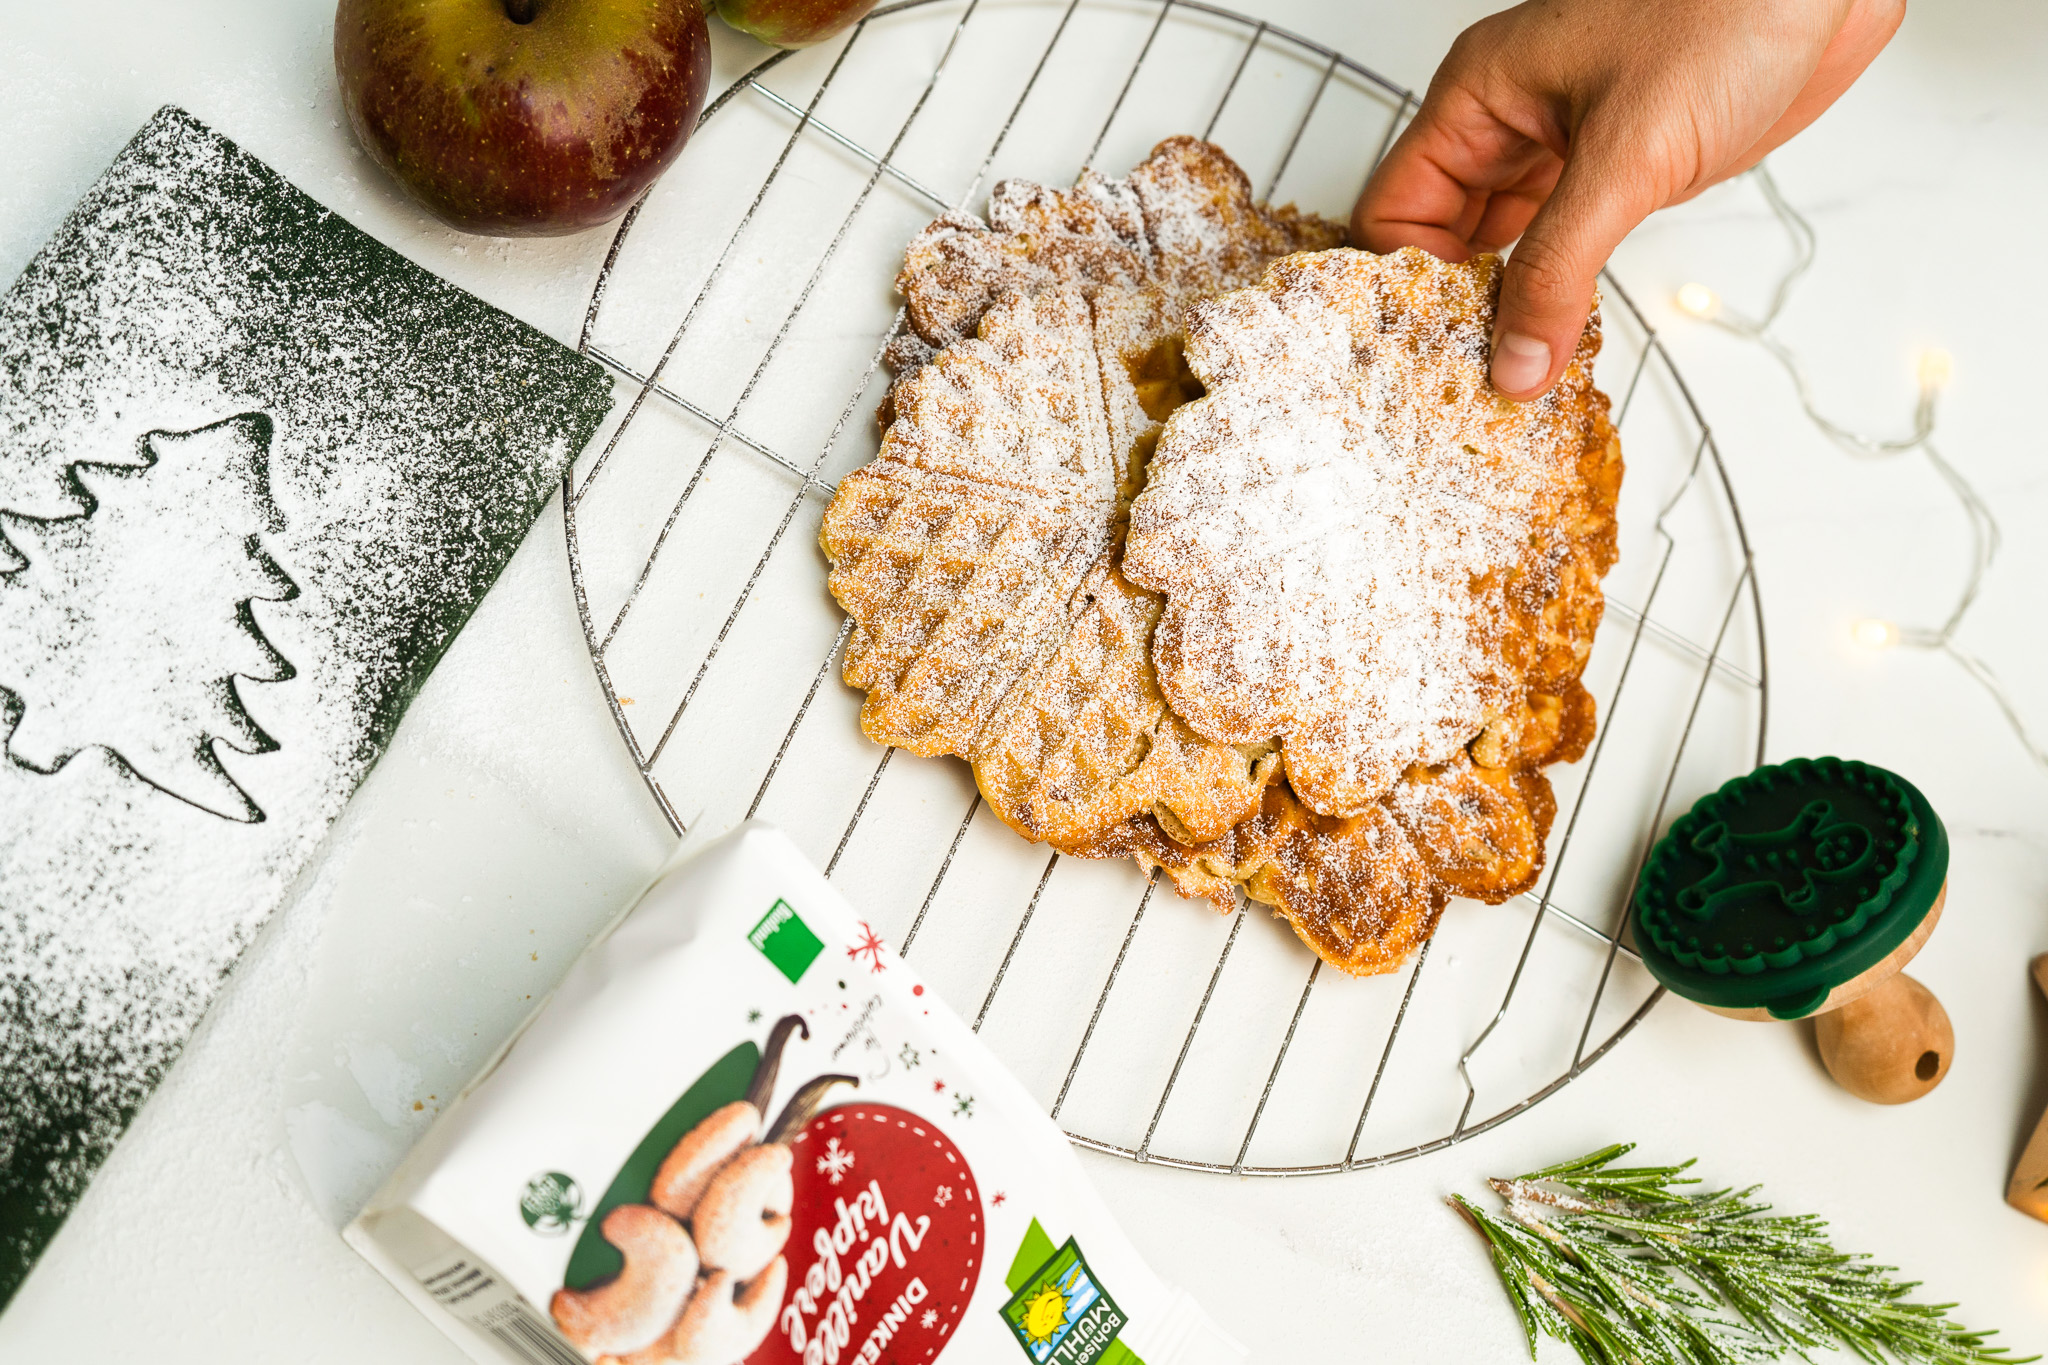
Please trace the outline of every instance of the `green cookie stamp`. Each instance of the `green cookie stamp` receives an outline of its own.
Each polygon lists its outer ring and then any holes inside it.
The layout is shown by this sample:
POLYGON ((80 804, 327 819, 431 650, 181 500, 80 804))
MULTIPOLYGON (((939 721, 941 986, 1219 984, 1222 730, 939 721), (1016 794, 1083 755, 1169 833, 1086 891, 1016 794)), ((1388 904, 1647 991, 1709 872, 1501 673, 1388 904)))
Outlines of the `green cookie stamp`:
POLYGON ((1833 990, 1879 964, 1913 934, 1937 902, 1946 879, 1949 849, 1944 828, 1924 797, 1906 780, 1870 764, 1822 757, 1762 767, 1701 799, 1655 846, 1639 878, 1634 904, 1636 944, 1646 966, 1669 990, 1724 1011, 1762 1009, 1781 1019, 1800 1018, 1822 1007, 1833 990))

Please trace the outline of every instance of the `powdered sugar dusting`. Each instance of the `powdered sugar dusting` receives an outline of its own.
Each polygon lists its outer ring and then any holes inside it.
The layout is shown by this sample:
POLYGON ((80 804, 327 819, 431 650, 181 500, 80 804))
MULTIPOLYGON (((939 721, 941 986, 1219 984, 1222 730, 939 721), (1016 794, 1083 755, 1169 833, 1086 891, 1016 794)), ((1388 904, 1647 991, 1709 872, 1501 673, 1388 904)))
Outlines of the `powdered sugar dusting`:
POLYGON ((1168 296, 1168 315, 1177 321, 1186 303, 1253 282, 1269 262, 1288 253, 1332 247, 1344 240, 1342 225, 1284 206, 1275 209, 1254 202, 1249 180, 1220 148, 1189 136, 1166 139, 1124 179, 1108 179, 1089 169, 1071 190, 1022 181, 1001 181, 990 197, 987 223, 960 212, 938 219, 911 241, 896 284, 908 301, 911 326, 928 345, 941 348, 972 336, 981 317, 1004 292, 1035 293, 1065 285, 1159 289, 1168 296))
POLYGON ((984 318, 980 337, 949 348, 900 391, 899 412, 875 461, 843 480, 821 526, 821 542, 832 564, 830 588, 857 623, 844 664, 846 681, 869 692, 862 721, 871 736, 918 753, 973 755, 984 728, 1017 681, 1054 649, 1066 629, 1081 581, 1107 554, 1117 503, 1117 469, 1090 306, 1077 290, 1059 290, 1033 298, 1009 297, 984 318))
POLYGON ((1509 586, 1529 577, 1530 548, 1577 488, 1580 435, 1554 397, 1521 408, 1496 397, 1485 377, 1495 265, 1488 259, 1460 268, 1410 250, 1384 259, 1341 249, 1276 265, 1263 285, 1194 308, 1187 359, 1210 393, 1171 418, 1132 518, 1127 565, 1133 579, 1170 596, 1154 648, 1168 700, 1201 734, 1233 743, 1281 735, 1291 782, 1312 807, 1329 814, 1358 814, 1384 795, 1410 764, 1445 762, 1524 691, 1524 670, 1508 649, 1516 624, 1509 586))
POLYGON ((135 470, 80 465, 73 475, 94 500, 91 514, 44 522, 0 513, 23 566, 0 577, 0 687, 12 694, 21 713, 6 746, 13 760, 49 773, 89 747, 107 747, 150 784, 234 820, 262 818, 218 765, 214 742, 254 755, 276 747, 248 716, 236 693, 236 680, 282 682, 293 672, 256 629, 250 603, 289 601, 297 589, 260 548, 261 536, 283 529, 268 490, 269 419, 246 413, 190 433, 152 432, 141 441, 150 464, 135 470))
POLYGON ((164 110, 139 134, 0 303, 0 639, 0 920, 0 1303, 9 1296, 190 1032, 239 953, 282 899, 419 686, 610 404, 610 384, 596 366, 397 258, 178 110, 164 110))

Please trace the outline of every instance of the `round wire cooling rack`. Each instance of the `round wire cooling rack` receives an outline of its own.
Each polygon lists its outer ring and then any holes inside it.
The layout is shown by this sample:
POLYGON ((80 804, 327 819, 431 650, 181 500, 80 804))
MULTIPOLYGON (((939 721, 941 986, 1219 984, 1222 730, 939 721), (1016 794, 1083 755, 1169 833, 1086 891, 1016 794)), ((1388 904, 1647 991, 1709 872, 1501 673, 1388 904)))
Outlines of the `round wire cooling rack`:
MULTIPOLYGON (((1584 679, 1600 704, 1601 730, 1587 759, 1553 771, 1561 813, 1539 889, 1500 907, 1454 902, 1434 938, 1396 974, 1358 980, 1331 973, 1271 916, 1205 913, 1129 865, 1046 856, 985 811, 963 763, 880 752, 859 734, 856 695, 829 678, 853 627, 827 595, 814 532, 837 477, 873 458, 884 345, 904 321, 890 286, 906 240, 936 214, 967 209, 1003 174, 1068 184, 1083 166, 1119 175, 1161 137, 1194 130, 1225 145, 1263 193, 1341 217, 1417 102, 1413 92, 1326 46, 1198 0, 910 0, 876 9, 840 41, 763 60, 715 98, 680 164, 620 225, 589 303, 580 347, 617 374, 623 396, 605 436, 564 480, 571 585, 596 673, 621 736, 664 815, 678 832, 771 818, 812 854, 859 909, 951 1001, 979 1003, 972 1022, 1083 1147, 1139 1161, 1242 1175, 1309 1175, 1383 1165, 1438 1149, 1496 1126, 1559 1090, 1612 1049, 1662 997, 1622 934, 1629 888, 1668 815, 1762 758, 1768 693, 1761 606, 1748 543, 1715 439, 1646 316, 1610 277, 1599 381, 1615 398, 1626 458, 1620 562, 1606 582, 1607 614, 1584 679)), ((929 1057, 936 1101, 973 1109, 929 1057)))

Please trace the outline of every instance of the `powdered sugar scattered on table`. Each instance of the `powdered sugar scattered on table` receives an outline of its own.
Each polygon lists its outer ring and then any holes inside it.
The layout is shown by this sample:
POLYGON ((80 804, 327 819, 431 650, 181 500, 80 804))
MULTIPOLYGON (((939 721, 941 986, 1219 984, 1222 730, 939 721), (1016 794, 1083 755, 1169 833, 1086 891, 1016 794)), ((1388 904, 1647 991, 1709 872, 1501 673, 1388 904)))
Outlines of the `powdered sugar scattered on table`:
MULTIPOLYGON (((0 1303, 12 1292, 219 989, 228 968, 272 912, 386 742, 407 704, 610 404, 610 385, 595 366, 394 256, 178 110, 164 110, 142 131, 0 303, 0 572, 102 644, 101 661, 79 685, 104 686, 139 656, 178 657, 188 622, 154 607, 147 591, 47 593, 50 544, 116 528, 92 490, 152 491, 163 545, 204 542, 234 511, 218 478, 173 483, 144 457, 145 444, 239 420, 248 431, 269 423, 269 515, 236 529, 235 546, 271 559, 300 591, 288 602, 266 572, 242 576, 223 609, 248 613, 250 652, 231 650, 191 678, 215 690, 213 708, 184 708, 187 753, 210 754, 263 820, 236 819, 138 780, 159 727, 122 730, 119 702, 80 706, 38 768, 0 760, 0 1303)), ((49 690, 11 697, 0 665, 0 750, 49 690)), ((32 637, 53 650, 62 642, 46 619, 32 637)), ((166 578, 194 569, 170 550, 166 578)))

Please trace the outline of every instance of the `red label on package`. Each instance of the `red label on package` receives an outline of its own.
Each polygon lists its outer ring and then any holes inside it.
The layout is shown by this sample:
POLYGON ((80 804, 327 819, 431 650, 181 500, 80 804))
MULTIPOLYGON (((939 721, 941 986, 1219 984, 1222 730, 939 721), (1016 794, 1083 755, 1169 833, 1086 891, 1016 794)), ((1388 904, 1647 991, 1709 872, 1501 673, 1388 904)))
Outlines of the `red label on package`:
POLYGON ((878 1362, 921 1362, 935 1359, 954 1333, 973 1294, 982 1261, 985 1224, 975 1179, 955 1144, 927 1119, 893 1106, 857 1103, 819 1115, 788 1141, 794 1155, 792 1227, 784 1252, 788 1265, 788 1287, 774 1328, 746 1365, 874 1365, 878 1362))

